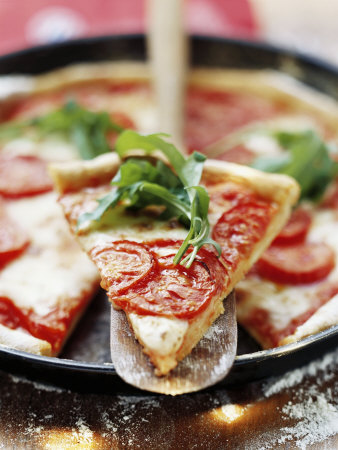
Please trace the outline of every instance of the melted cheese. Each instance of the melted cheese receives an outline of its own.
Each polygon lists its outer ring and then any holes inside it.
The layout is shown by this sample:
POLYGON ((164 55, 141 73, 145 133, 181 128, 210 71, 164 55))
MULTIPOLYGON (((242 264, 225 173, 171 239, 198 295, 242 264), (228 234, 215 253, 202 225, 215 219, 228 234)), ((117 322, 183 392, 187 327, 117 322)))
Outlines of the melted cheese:
POLYGON ((47 161, 66 161, 70 159, 79 159, 78 151, 75 146, 65 140, 59 139, 55 136, 41 141, 37 141, 24 137, 13 140, 3 145, 0 153, 14 155, 35 155, 47 161))
POLYGON ((60 206, 56 202, 56 196, 53 192, 46 194, 9 202, 7 206, 9 214, 19 223, 24 231, 29 235, 31 242, 29 247, 20 258, 15 259, 0 271, 0 296, 8 297, 19 307, 31 308, 40 315, 48 314, 54 308, 72 298, 81 297, 81 293, 91 291, 95 282, 98 278, 97 270, 87 256, 82 251, 71 235, 66 222, 62 214, 60 206))
POLYGON ((166 356, 174 356, 181 346, 188 327, 188 321, 172 318, 149 316, 142 316, 132 313, 128 316, 136 336, 142 339, 142 343, 152 352, 154 352, 161 357, 166 356))

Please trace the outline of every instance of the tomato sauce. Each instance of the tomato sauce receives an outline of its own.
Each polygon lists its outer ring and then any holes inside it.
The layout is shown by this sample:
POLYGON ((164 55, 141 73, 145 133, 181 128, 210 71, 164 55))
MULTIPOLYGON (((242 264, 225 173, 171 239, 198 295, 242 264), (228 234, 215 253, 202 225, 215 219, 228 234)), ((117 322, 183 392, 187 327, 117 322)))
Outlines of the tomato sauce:
POLYGON ((335 210, 338 212, 338 179, 336 179, 330 185, 326 191, 322 200, 319 206, 321 208, 327 208, 335 210))
POLYGON ((36 338, 44 340, 50 343, 54 353, 59 352, 71 325, 74 319, 84 308, 90 299, 88 294, 84 294, 80 299, 69 299, 67 305, 61 308, 57 307, 45 316, 41 316, 35 313, 32 309, 18 308, 13 301, 6 297, 0 297, 0 323, 5 326, 12 329, 23 329, 36 338))
POLYGON ((241 192, 235 192, 229 191, 224 193, 224 200, 230 200, 231 208, 224 212, 214 227, 212 234, 213 239, 219 243, 222 249, 222 253, 221 258, 226 267, 231 271, 235 270, 241 260, 245 260, 252 250, 257 242, 259 242, 265 233, 270 222, 277 209, 277 207, 269 202, 254 195, 241 192))
POLYGON ((38 195, 52 190, 53 185, 47 171, 47 163, 39 157, 28 155, 5 156, 0 154, 0 195, 7 198, 20 198, 38 195))

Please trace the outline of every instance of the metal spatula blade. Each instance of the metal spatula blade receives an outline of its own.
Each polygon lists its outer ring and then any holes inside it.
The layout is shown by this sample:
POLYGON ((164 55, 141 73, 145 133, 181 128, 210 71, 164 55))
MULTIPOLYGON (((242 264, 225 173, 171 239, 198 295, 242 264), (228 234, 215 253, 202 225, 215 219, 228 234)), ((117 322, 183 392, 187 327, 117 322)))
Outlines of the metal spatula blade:
POLYGON ((224 378, 231 369, 236 354, 237 344, 237 327, 235 309, 235 296, 232 292, 224 301, 225 312, 217 319, 199 343, 187 357, 171 372, 167 376, 159 377, 154 374, 154 366, 150 363, 148 358, 142 351, 141 345, 136 341, 123 311, 111 310, 111 355, 113 364, 119 376, 126 382, 140 389, 163 394, 175 395, 198 391, 215 384, 224 378))

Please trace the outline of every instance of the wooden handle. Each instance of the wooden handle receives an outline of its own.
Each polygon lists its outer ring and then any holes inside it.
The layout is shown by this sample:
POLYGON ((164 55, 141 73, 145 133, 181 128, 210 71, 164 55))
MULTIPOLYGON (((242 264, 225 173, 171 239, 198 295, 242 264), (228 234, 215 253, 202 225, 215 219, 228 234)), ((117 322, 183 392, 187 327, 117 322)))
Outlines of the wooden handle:
POLYGON ((154 87, 159 117, 158 131, 165 132, 171 135, 174 143, 183 151, 183 126, 185 87, 187 60, 187 40, 184 32, 183 17, 183 0, 148 0, 148 16, 149 20, 148 29, 148 50, 153 78, 154 87))

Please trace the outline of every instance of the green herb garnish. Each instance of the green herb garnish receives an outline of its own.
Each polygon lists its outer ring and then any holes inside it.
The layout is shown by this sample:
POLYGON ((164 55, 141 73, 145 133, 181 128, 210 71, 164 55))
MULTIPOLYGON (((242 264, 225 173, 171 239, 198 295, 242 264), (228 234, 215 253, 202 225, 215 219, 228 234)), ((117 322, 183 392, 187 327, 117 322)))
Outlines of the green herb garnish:
POLYGON ((202 173, 205 156, 195 151, 187 159, 171 144, 161 138, 166 135, 156 134, 143 136, 131 130, 127 130, 121 133, 116 143, 116 152, 123 158, 131 149, 142 149, 149 153, 159 150, 165 155, 174 170, 170 168, 159 159, 155 165, 144 159, 131 158, 122 163, 118 172, 112 181, 112 185, 117 186, 117 188, 98 201, 99 205, 93 212, 84 214, 78 219, 78 226, 89 220, 99 221, 104 213, 109 209, 115 207, 120 201, 124 201, 129 209, 139 210, 151 205, 161 205, 166 208, 159 218, 177 217, 179 221, 189 229, 186 237, 174 259, 175 264, 180 263, 186 267, 190 267, 199 249, 206 244, 212 244, 220 256, 221 252, 220 246, 210 238, 210 227, 208 219, 209 196, 205 188, 199 185, 202 173), (190 246, 194 247, 188 255, 184 256, 190 246))
POLYGON ((324 193, 326 188, 333 178, 338 175, 338 163, 331 159, 329 146, 313 131, 308 131, 296 133, 280 132, 273 133, 279 144, 288 151, 277 157, 262 156, 257 158, 251 166, 263 171, 279 173, 289 175, 296 179, 301 188, 301 199, 308 199, 314 201, 318 201, 324 193))
POLYGON ((86 110, 73 101, 68 101, 62 108, 48 113, 40 117, 23 121, 18 121, 2 124, 0 127, 0 140, 7 140, 21 135, 27 132, 31 132, 36 135, 41 136, 45 136, 56 133, 60 134, 71 141, 78 148, 80 155, 83 159, 91 159, 101 154, 111 151, 107 138, 107 132, 112 131, 119 133, 124 129, 112 121, 108 113, 104 112, 94 112, 86 110))

